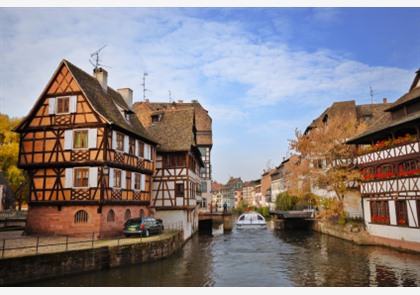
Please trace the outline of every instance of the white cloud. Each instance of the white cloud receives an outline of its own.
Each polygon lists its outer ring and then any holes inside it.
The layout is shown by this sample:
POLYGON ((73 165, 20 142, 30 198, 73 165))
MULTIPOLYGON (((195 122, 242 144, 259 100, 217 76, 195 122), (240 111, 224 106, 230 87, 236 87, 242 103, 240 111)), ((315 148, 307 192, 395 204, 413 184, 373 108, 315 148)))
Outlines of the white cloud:
MULTIPOLYGON (((27 114, 46 85, 59 63, 64 58, 90 73, 93 68, 89 61, 91 53, 106 45, 100 54, 102 64, 109 67, 109 85, 114 88, 131 87, 136 101, 142 99, 142 75, 147 71, 146 86, 146 97, 153 101, 169 100, 169 90, 173 100, 188 100, 196 99, 208 110, 214 122, 215 165, 227 170, 236 166, 243 170, 264 168, 265 156, 275 161, 276 151, 283 157, 282 149, 287 148, 287 136, 297 127, 302 129, 334 101, 369 99, 370 85, 375 92, 375 99, 380 102, 384 96, 391 102, 406 92, 413 77, 414 70, 410 70, 365 64, 351 58, 352 52, 336 53, 326 48, 308 50, 293 44, 297 24, 290 18, 284 18, 282 13, 271 12, 267 17, 272 17, 271 22, 254 30, 250 29, 260 23, 252 20, 242 23, 240 17, 233 19, 231 9, 222 22, 219 18, 208 19, 200 16, 200 9, 188 10, 176 8, 62 8, 0 8, 0 112, 13 116, 23 116, 27 114), (263 160, 258 158, 262 151, 253 150, 257 135, 271 135, 272 139, 264 148, 263 160), (236 147, 237 156, 226 155, 220 150, 221 146, 236 147), (263 113, 277 108, 284 110, 281 118, 263 113), (246 169, 243 161, 245 154, 248 159, 255 157, 246 169), (287 113, 295 115, 291 120, 287 113)), ((311 21, 322 22, 323 26, 336 22, 339 11, 332 9, 315 9, 311 21)))

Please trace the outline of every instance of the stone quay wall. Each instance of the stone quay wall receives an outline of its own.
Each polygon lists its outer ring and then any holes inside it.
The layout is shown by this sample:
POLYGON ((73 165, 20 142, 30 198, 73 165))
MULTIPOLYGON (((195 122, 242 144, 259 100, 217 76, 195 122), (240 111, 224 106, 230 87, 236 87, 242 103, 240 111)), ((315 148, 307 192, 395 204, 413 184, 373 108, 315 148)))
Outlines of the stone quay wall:
POLYGON ((366 231, 362 228, 349 226, 350 225, 341 225, 317 220, 312 223, 312 230, 325 234, 350 241, 351 241, 358 245, 365 246, 377 246, 389 248, 404 252, 420 253, 420 243, 385 238, 371 235, 366 231))
POLYGON ((0 261, 0 286, 19 286, 19 283, 28 282, 44 279, 86 272, 103 270, 121 266, 132 265, 162 259, 169 256, 181 248, 185 242, 183 236, 182 232, 177 232, 167 238, 149 242, 115 246, 105 246, 93 249, 77 250, 65 252, 53 253, 2 259, 0 261))

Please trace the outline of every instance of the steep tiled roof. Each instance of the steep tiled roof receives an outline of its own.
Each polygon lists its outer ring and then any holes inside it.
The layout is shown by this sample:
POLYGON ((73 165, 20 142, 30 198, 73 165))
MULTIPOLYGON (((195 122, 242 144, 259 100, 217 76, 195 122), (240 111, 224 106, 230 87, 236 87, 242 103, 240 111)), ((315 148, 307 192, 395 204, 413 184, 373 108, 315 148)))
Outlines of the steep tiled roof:
POLYGON ((386 131, 400 125, 417 120, 420 120, 420 112, 416 112, 412 114, 408 115, 396 120, 392 120, 391 112, 396 109, 400 108, 409 103, 420 100, 420 86, 419 84, 420 72, 418 71, 409 92, 405 94, 393 103, 384 108, 381 113, 375 121, 371 123, 366 131, 359 135, 354 137, 347 141, 347 143, 352 144, 361 143, 366 144, 370 144, 373 136, 377 136, 380 137, 382 133, 386 133, 386 131))
POLYGON ((356 105, 356 101, 352 100, 351 101, 335 102, 328 108, 316 119, 308 126, 305 132, 318 126, 320 126, 325 118, 331 117, 347 113, 345 112, 355 114, 358 120, 365 120, 366 117, 371 117, 371 120, 365 121, 367 124, 369 126, 375 122, 377 118, 382 116, 383 112, 390 104, 386 103, 376 104, 372 104, 356 105))
POLYGON ((150 123, 151 125, 150 115, 155 114, 163 113, 170 110, 192 108, 195 110, 195 121, 197 133, 197 145, 212 145, 212 120, 208 113, 208 111, 203 108, 199 102, 195 101, 190 103, 180 102, 182 101, 169 103, 161 102, 154 102, 146 101, 144 102, 138 102, 134 104, 133 108, 140 117, 141 122, 147 127, 150 123), (141 110, 146 110, 143 115, 139 114, 137 110, 141 110))
POLYGON ((140 136, 152 142, 156 142, 156 140, 148 134, 143 126, 122 97, 117 91, 108 86, 106 93, 102 88, 100 84, 96 78, 88 74, 65 59, 63 62, 68 68, 74 77, 86 97, 97 112, 105 118, 109 123, 117 125, 120 127, 140 136), (121 108, 130 113, 130 123, 127 122, 116 105, 120 106, 121 108))
POLYGON ((147 130, 153 137, 157 139, 160 144, 158 148, 159 151, 189 151, 193 145, 194 147, 196 142, 193 142, 194 123, 194 109, 190 108, 183 109, 176 109, 165 111, 160 121, 150 124, 147 130))
POLYGON ((305 132, 305 133, 314 128, 316 128, 322 125, 324 120, 329 117, 337 116, 338 115, 343 114, 346 112, 350 112, 356 115, 356 105, 354 100, 350 100, 352 101, 335 102, 328 108, 316 119, 308 126, 305 132))
POLYGON ((240 177, 238 178, 230 177, 230 178, 227 183, 223 186, 223 189, 229 189, 233 187, 237 182, 242 182, 242 181, 240 177))
POLYGON ((212 190, 213 192, 220 191, 222 189, 223 185, 223 184, 215 182, 213 182, 212 185, 212 190))

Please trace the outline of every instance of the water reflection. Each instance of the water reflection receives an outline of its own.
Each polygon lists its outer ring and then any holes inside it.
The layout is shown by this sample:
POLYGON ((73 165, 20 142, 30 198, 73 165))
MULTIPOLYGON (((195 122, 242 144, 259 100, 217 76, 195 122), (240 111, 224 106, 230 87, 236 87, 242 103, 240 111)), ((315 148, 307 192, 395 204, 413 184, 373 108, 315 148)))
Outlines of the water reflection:
POLYGON ((387 286, 420 286, 420 256, 377 247, 361 247, 340 239, 305 230, 276 231, 270 227, 265 230, 235 230, 224 232, 222 226, 213 228, 210 232, 201 232, 191 238, 180 251, 165 259, 155 262, 57 279, 29 284, 31 286, 69 286, 164 287, 285 287, 302 286, 306 287, 333 286, 340 287, 387 286))

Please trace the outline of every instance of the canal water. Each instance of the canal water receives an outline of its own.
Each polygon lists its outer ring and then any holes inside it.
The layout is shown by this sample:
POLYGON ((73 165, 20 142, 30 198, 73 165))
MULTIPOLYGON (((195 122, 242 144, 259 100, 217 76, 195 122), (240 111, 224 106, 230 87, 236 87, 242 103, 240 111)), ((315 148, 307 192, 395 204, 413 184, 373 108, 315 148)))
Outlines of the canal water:
POLYGON ((397 286, 414 287, 420 286, 420 255, 401 252, 386 248, 367 246, 359 246, 347 241, 307 230, 274 230, 271 222, 267 230, 233 230, 225 233, 222 227, 214 228, 211 232, 195 234, 182 249, 170 257, 156 262, 71 276, 32 283, 25 285, 36 287, 188 287, 367 287, 372 286, 393 287, 397 286))

